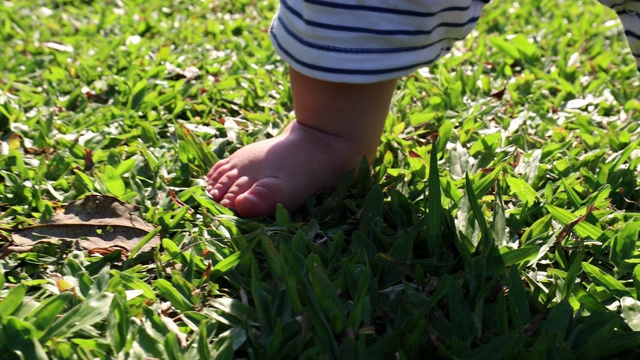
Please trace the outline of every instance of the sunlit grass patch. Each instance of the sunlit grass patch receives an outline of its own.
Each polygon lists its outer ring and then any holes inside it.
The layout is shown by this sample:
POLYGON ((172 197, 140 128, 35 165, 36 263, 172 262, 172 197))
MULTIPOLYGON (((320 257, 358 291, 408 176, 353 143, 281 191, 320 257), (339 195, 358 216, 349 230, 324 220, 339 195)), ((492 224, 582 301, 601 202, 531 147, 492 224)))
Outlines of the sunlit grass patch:
POLYGON ((4 2, 0 7, 0 273, 0 353, 9 358, 299 358, 418 358, 585 357, 636 356, 640 341, 638 321, 640 191, 638 185, 639 158, 640 80, 615 13, 591 1, 491 2, 473 35, 457 44, 443 60, 400 81, 373 168, 362 168, 352 185, 347 178, 334 192, 315 196, 295 215, 280 208, 273 219, 240 219, 205 195, 202 177, 213 163, 249 143, 274 136, 293 118, 286 68, 269 43, 267 33, 276 1, 185 1, 141 2, 4 2), (28 250, 12 243, 11 230, 35 225, 64 210, 66 204, 90 194, 115 196, 140 208, 136 214, 159 230, 161 245, 150 251, 116 249, 82 252, 73 242, 41 243, 28 250))

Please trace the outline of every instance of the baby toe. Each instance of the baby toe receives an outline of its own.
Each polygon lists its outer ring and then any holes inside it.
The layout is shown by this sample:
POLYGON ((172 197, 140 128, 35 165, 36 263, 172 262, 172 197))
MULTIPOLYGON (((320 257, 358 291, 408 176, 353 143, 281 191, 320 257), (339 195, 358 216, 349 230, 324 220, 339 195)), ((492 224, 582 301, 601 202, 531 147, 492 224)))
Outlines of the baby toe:
POLYGON ((236 197, 240 196, 246 192, 254 183, 247 177, 241 177, 230 187, 229 187, 221 202, 223 205, 235 207, 236 197), (224 200, 224 205, 222 202, 224 200))
POLYGON ((228 159, 226 159, 218 162, 212 167, 206 175, 206 179, 210 182, 216 182, 225 174, 231 169, 228 159))
POLYGON ((214 200, 220 202, 228 192, 231 187, 237 182, 239 176, 238 171, 234 169, 228 172, 223 176, 214 182, 210 182, 207 188, 214 200))
POLYGON ((286 192, 283 187, 281 180, 273 178, 268 178, 255 183, 246 191, 235 199, 235 208, 239 215, 243 217, 249 217, 270 216, 275 214, 277 204, 281 202, 285 196, 286 192))

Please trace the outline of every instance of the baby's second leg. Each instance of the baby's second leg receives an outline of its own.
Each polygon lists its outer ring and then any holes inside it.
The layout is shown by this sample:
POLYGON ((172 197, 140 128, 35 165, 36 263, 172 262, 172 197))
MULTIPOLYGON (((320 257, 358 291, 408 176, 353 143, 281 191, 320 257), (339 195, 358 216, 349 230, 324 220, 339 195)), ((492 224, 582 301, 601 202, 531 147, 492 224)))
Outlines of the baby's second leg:
POLYGON ((298 209, 308 197, 318 192, 335 188, 345 175, 358 167, 364 156, 371 162, 374 158, 395 86, 397 80, 392 80, 370 84, 348 84, 327 82, 308 77, 291 68, 290 75, 296 120, 287 127, 280 136, 243 147, 228 158, 217 163, 207 175, 207 191, 223 206, 235 208, 240 216, 249 217, 273 215, 279 202, 290 211, 298 209))

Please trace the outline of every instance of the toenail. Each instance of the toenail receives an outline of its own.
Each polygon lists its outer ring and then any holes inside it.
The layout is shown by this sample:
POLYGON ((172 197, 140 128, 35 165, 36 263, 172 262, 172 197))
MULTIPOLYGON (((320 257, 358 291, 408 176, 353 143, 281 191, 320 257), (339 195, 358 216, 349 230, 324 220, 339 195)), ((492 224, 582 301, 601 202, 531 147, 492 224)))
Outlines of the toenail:
POLYGON ((211 194, 214 198, 218 198, 219 196, 219 191, 216 189, 215 189, 210 192, 211 194))

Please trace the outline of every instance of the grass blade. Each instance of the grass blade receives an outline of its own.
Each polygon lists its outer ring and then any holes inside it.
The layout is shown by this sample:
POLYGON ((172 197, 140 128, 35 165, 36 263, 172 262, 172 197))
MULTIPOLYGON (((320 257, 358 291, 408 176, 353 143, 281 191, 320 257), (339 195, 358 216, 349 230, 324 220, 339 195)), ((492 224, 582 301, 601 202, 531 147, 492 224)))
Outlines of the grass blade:
POLYGON ((432 144, 432 149, 430 157, 430 164, 428 178, 427 219, 428 239, 427 237, 429 254, 435 255, 440 248, 440 243, 442 235, 442 204, 440 182, 440 174, 438 166, 438 138, 437 136, 432 144))
POLYGON ((105 292, 93 298, 88 299, 60 317, 56 321, 40 338, 40 342, 44 343, 54 337, 60 338, 69 336, 78 330, 95 323, 105 318, 109 314, 110 305, 114 295, 110 293, 105 292))
POLYGON ((491 231, 490 230, 475 194, 468 173, 465 176, 466 192, 473 215, 480 228, 481 234, 481 238, 476 249, 476 253, 488 253, 495 245, 495 240, 491 231))
POLYGON ((610 292, 624 296, 629 296, 631 295, 627 289, 616 279, 612 276, 606 273, 599 268, 593 265, 586 262, 582 262, 582 267, 585 273, 589 276, 591 280, 603 286, 610 292))
POLYGON ((21 304, 23 300, 26 293, 27 288, 24 284, 20 284, 11 290, 8 294, 0 303, 0 318, 4 318, 12 314, 21 304))
POLYGON ((175 289, 173 285, 169 282, 163 279, 159 279, 154 282, 154 286, 158 289, 159 294, 166 299, 177 309, 181 311, 188 311, 193 310, 193 304, 175 289))
MULTIPOLYGON (((14 317, 9 316, 9 317, 2 318, 2 326, 1 330, 3 334, 2 338, 9 340, 4 343, 11 349, 11 350, 20 355, 21 359, 47 360, 48 358, 41 344, 34 335, 36 331, 31 324, 14 317)), ((2 357, 10 355, 5 353, 2 357)))

